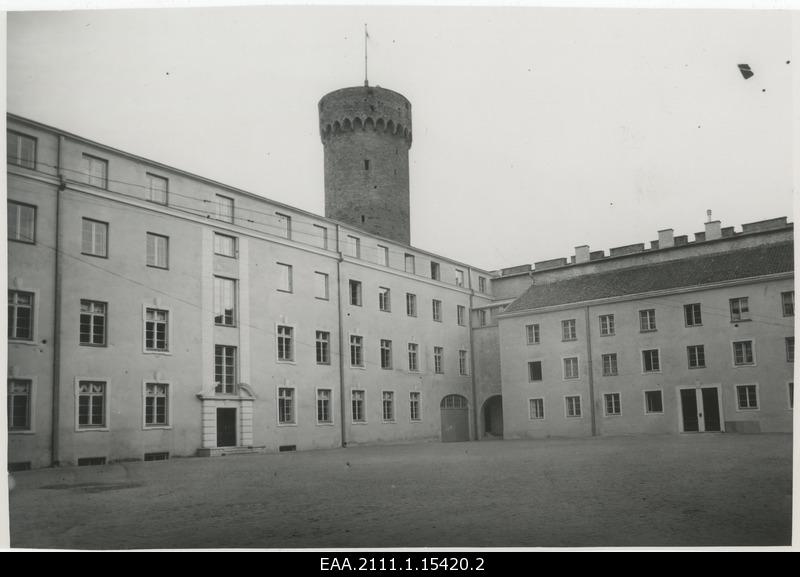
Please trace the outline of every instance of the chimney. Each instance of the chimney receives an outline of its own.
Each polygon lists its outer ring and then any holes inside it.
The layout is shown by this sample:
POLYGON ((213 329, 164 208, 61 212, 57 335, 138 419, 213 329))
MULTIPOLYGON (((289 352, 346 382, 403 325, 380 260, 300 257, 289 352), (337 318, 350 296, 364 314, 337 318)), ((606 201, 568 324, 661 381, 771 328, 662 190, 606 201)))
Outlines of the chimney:
POLYGON ((659 237, 658 241, 658 245, 660 249, 665 248, 669 248, 674 246, 674 230, 670 228, 670 229, 659 230, 658 233, 659 237))
POLYGON ((705 222, 705 240, 707 241, 722 238, 721 227, 721 221, 717 220, 715 221, 705 222))
POLYGON ((590 249, 588 245, 583 245, 575 247, 575 263, 578 264, 590 261, 590 249))

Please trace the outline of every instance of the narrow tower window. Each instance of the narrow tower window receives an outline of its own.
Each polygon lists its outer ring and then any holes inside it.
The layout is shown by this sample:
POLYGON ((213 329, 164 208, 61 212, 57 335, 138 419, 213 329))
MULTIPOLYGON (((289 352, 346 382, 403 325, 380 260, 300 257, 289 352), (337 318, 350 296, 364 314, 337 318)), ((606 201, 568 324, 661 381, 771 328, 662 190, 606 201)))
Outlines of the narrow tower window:
POLYGON ((364 170, 369 170, 370 168, 370 163, 369 159, 364 159, 364 170))

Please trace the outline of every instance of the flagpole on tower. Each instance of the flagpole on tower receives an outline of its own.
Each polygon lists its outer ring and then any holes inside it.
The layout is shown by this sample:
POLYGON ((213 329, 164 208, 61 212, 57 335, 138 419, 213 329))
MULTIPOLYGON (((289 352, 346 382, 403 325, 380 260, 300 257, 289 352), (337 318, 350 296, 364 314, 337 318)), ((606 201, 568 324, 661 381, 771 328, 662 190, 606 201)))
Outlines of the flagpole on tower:
POLYGON ((367 24, 365 22, 364 27, 365 36, 364 39, 365 65, 365 77, 364 86, 368 88, 368 69, 367 65, 368 59, 368 54, 367 43, 369 36, 367 28, 367 24))

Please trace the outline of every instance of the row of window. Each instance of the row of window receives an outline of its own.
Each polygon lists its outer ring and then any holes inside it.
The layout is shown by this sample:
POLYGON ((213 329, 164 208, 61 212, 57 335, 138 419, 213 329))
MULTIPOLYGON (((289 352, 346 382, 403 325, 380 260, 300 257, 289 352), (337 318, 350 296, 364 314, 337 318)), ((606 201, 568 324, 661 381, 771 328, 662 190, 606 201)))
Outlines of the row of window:
MULTIPOLYGON (((758 386, 754 384, 735 385, 737 410, 759 410, 758 386)), ((661 390, 644 391, 644 414, 664 414, 663 395, 661 390)), ((603 393, 603 408, 605 416, 618 416, 622 415, 621 393, 603 393)), ((565 396, 564 416, 568 418, 583 417, 581 402, 581 396, 577 395, 565 396)), ((529 403, 529 420, 545 420, 545 398, 530 398, 529 403)), ((789 408, 793 408, 793 383, 789 382, 787 391, 789 402, 789 408)))
MULTIPOLYGON (((754 345, 752 340, 732 341, 733 366, 744 366, 755 365, 754 345)), ((656 373, 661 372, 660 349, 642 350, 642 357, 641 372, 646 373, 656 373)), ((704 345, 690 345, 686 347, 687 351, 688 369, 706 368, 706 358, 704 345)), ((619 372, 617 353, 601 354, 602 376, 617 376, 619 372)), ((578 357, 567 357, 563 359, 563 379, 580 379, 578 357)), ((542 361, 528 361, 528 377, 531 382, 543 380, 542 361)), ((785 337, 786 362, 794 363, 794 337, 785 337)))
MULTIPOLYGON (((107 382, 83 380, 77 383, 76 425, 78 429, 103 429, 107 427, 107 382)), ((15 432, 32 431, 33 386, 31 379, 9 379, 7 401, 8 429, 15 432)), ((143 397, 143 424, 145 428, 161 428, 170 426, 170 384, 157 383, 145 383, 143 397)), ((277 395, 278 424, 297 424, 296 389, 291 387, 279 387, 277 395)), ((333 424, 333 389, 322 388, 316 390, 316 423, 321 424, 333 424)), ((353 423, 366 423, 366 390, 351 390, 351 417, 353 423)), ((381 413, 383 423, 396 421, 394 391, 381 391, 381 413)), ((409 417, 412 422, 422 421, 421 392, 409 392, 409 417)))
MULTIPOLYGON (((363 306, 362 289, 362 283, 357 280, 349 279, 349 302, 351 306, 363 306)), ((392 297, 391 289, 386 287, 379 287, 378 294, 378 309, 382 312, 392 312, 392 297)), ((417 295, 413 293, 405 293, 407 317, 418 317, 417 295)), ((327 298, 328 274, 317 272, 317 298, 327 298), (319 296, 324 291, 324 297, 319 296)), ((431 304, 432 319, 436 322, 443 322, 443 308, 442 301, 438 299, 432 299, 431 304)), ((466 327, 466 307, 457 304, 456 311, 456 320, 458 325, 466 327)))
MULTIPOLYGON (((751 320, 749 306, 748 297, 729 298, 730 322, 738 322, 751 320)), ((684 319, 686 327, 702 326, 702 312, 700 303, 684 304, 684 319)), ((644 309, 639 311, 639 332, 652 332, 657 330, 655 309, 644 309)), ((606 336, 616 335, 615 314, 606 314, 598 317, 600 336, 606 336)), ((577 339, 576 319, 561 320, 561 341, 573 341, 577 339)), ((781 312, 784 317, 794 316, 794 291, 781 292, 781 312)), ((541 330, 539 324, 526 324, 525 329, 526 343, 532 345, 541 343, 541 330)))

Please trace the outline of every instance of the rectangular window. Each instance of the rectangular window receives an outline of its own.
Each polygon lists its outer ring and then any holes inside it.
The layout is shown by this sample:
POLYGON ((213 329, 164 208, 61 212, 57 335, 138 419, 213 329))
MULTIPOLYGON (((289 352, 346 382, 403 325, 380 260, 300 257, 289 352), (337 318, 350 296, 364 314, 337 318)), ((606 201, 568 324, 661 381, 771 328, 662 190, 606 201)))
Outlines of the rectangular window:
POLYGON ((603 376, 614 376, 618 375, 617 353, 611 353, 609 354, 604 354, 601 356, 602 364, 602 372, 603 376))
POLYGON ((294 361, 294 350, 293 327, 280 325, 277 328, 277 352, 279 361, 288 362, 294 361))
POLYGON ((236 258, 236 237, 231 236, 218 233, 215 233, 214 238, 214 252, 219 255, 234 258, 236 258))
POLYGON ((168 338, 169 334, 168 327, 169 313, 165 310, 161 310, 153 308, 146 308, 145 313, 145 350, 156 352, 165 352, 169 351, 169 345, 168 338))
POLYGON ((379 310, 385 312, 391 312, 390 288, 379 287, 378 299, 379 303, 379 310))
POLYGON ((164 269, 168 269, 169 263, 169 237, 147 232, 146 240, 146 254, 147 266, 164 269))
POLYGON ((576 325, 576 319, 569 319, 561 321, 562 329, 562 341, 570 341, 577 340, 576 325))
POLYGON ((294 388, 280 387, 278 390, 278 418, 279 424, 295 424, 295 415, 294 398, 295 392, 294 388))
POLYGON ((410 392, 410 421, 421 421, 421 394, 418 392, 410 392))
POLYGON ((787 362, 794 363, 794 337, 785 337, 786 356, 787 362))
POLYGON ((222 221, 232 223, 234 222, 234 199, 232 198, 221 195, 216 195, 216 218, 222 221))
POLYGON ((529 399, 529 418, 532 420, 539 420, 544 419, 544 398, 537 398, 535 399, 529 399))
POLYGON ((86 300, 82 299, 80 303, 81 308, 80 313, 80 336, 79 341, 81 345, 85 345, 106 346, 107 319, 107 304, 102 302, 86 300))
POLYGON ((615 335, 615 322, 613 313, 606 315, 602 315, 599 317, 600 331, 600 335, 605 336, 615 335))
POLYGON ((478 279, 478 288, 479 292, 484 293, 488 292, 487 291, 487 280, 484 276, 479 276, 478 279))
POLYGON ((360 238, 354 236, 348 235, 346 240, 347 252, 348 256, 356 258, 361 258, 361 253, 360 238))
POLYGON ((29 292, 25 292, 13 290, 8 290, 8 339, 21 340, 33 340, 34 314, 34 294, 29 292))
POLYGON ((145 388, 145 426, 169 426, 168 409, 168 384, 158 383, 146 383, 145 388))
POLYGON ((364 367, 363 350, 363 337, 356 335, 350 335, 350 363, 351 367, 364 367))
POLYGON ((660 372, 660 368, 659 349, 653 349, 651 350, 646 350, 642 351, 643 367, 643 372, 647 373, 650 372, 660 372))
POLYGON ((109 161, 85 154, 83 156, 83 165, 84 171, 88 178, 88 184, 100 188, 107 189, 108 185, 108 162, 109 161))
POLYGON ((388 247, 381 245, 377 245, 378 264, 385 266, 389 266, 389 251, 388 247))
POLYGON ((704 345, 693 345, 691 346, 687 346, 688 366, 690 368, 705 368, 705 358, 704 345))
POLYGON ((278 228, 280 235, 287 239, 292 239, 292 218, 288 215, 276 212, 275 214, 278 228))
POLYGON ((438 347, 434 347, 434 372, 437 374, 444 374, 443 355, 443 347, 438 347))
POLYGON ((413 372, 419 370, 418 361, 418 344, 414 343, 408 343, 408 370, 413 372))
POLYGON ((457 305, 457 324, 460 326, 465 326, 465 307, 461 305, 457 305))
POLYGON ((364 406, 365 398, 365 391, 361 390, 352 390, 351 393, 352 421, 355 423, 361 423, 366 422, 365 410, 364 406))
POLYGON ((327 228, 321 225, 313 224, 313 233, 316 245, 325 250, 329 249, 328 248, 328 239, 327 228))
POLYGON ((788 385, 789 409, 793 409, 793 382, 789 382, 788 385))
POLYGON ((540 342, 540 329, 539 324, 527 324, 526 327, 526 339, 528 345, 539 344, 540 342))
POLYGON ((316 363, 326 365, 330 364, 330 332, 326 331, 316 331, 316 363))
POLYGON ((564 379, 579 379, 579 374, 578 357, 570 357, 563 359, 564 375, 564 379))
POLYGON ((542 361, 529 361, 528 364, 528 376, 530 382, 538 381, 542 381, 542 361))
POLYGON ((412 274, 416 273, 415 272, 415 259, 414 255, 410 254, 405 254, 405 272, 412 274))
POLYGON ((36 207, 31 205, 23 204, 12 201, 8 201, 7 206, 7 236, 8 240, 29 243, 35 243, 36 207))
POLYGON ((382 420, 385 422, 392 422, 395 420, 394 413, 394 393, 390 391, 384 391, 382 394, 382 420))
POLYGON ((729 299, 731 319, 731 322, 736 322, 750 319, 748 297, 740 297, 740 298, 729 299))
POLYGON ((483 327, 487 325, 488 324, 487 317, 488 317, 487 313, 488 312, 484 309, 477 310, 478 325, 479 327, 483 327))
POLYGON ((108 231, 108 224, 106 223, 86 218, 82 218, 82 253, 88 255, 102 257, 107 257, 108 231))
POLYGON ((27 431, 31 429, 32 388, 32 384, 31 380, 23 379, 8 379, 7 410, 8 431, 27 431))
POLYGON ((236 280, 214 276, 214 316, 215 324, 227 326, 235 326, 236 322, 236 280))
POLYGON ((440 280, 440 264, 437 262, 431 261, 430 265, 431 269, 431 278, 434 280, 440 280))
POLYGON ((612 416, 621 415, 620 393, 608 393, 604 395, 604 400, 605 412, 606 416, 612 416))
POLYGON ((277 263, 278 271, 278 291, 291 293, 293 290, 293 269, 292 265, 281 263, 277 263))
POLYGON ((416 295, 411 293, 406 293, 407 315, 415 318, 417 315, 417 308, 416 295))
POLYGON ((329 300, 329 276, 328 274, 316 271, 314 274, 314 282, 315 298, 323 300, 329 300))
POLYGON ((739 410, 754 410, 758 409, 757 389, 756 385, 736 385, 738 405, 739 410))
POLYGON ((78 428, 101 428, 106 426, 106 383, 97 381, 79 381, 78 386, 78 428))
POLYGON ((390 340, 380 339, 380 353, 381 369, 392 369, 392 341, 390 340))
POLYGON ((566 405, 566 417, 581 417, 582 414, 581 409, 581 401, 580 396, 569 396, 565 397, 566 405))
POLYGON ((459 374, 466 377, 469 373, 468 366, 468 358, 466 350, 459 350, 459 374))
POLYGON ((639 311, 640 323, 640 332, 648 332, 656 330, 656 326, 655 309, 648 309, 639 311))
POLYGON ((645 413, 650 414, 663 413, 663 407, 662 392, 658 389, 653 391, 645 391, 645 413))
POLYGON ((148 173, 147 176, 147 200, 156 203, 166 205, 168 201, 168 179, 148 173))
POLYGON ((215 390, 217 393, 230 394, 235 394, 236 376, 236 347, 231 346, 215 345, 215 390))
POLYGON ((702 325, 701 307, 699 303, 684 305, 685 324, 687 327, 700 326, 702 325))
POLYGON ((734 360, 734 365, 739 366, 751 365, 755 364, 753 350, 753 343, 749 340, 744 341, 739 341, 733 342, 734 360))
POLYGON ((35 138, 12 131, 7 131, 7 160, 9 164, 31 169, 36 169, 36 154, 37 142, 35 138))
POLYGON ((442 322, 442 300, 432 299, 432 317, 434 321, 438 322, 442 322))
POLYGON ((331 403, 332 395, 332 389, 317 389, 317 422, 320 424, 328 424, 332 423, 331 403))
POLYGON ((783 316, 794 316, 794 291, 790 291, 781 293, 782 307, 783 316))
POLYGON ((456 285, 460 287, 464 287, 465 285, 465 280, 464 271, 459 269, 455 269, 456 278, 455 279, 456 285))
POLYGON ((354 280, 349 280, 349 284, 350 304, 354 306, 362 306, 362 282, 354 280))

